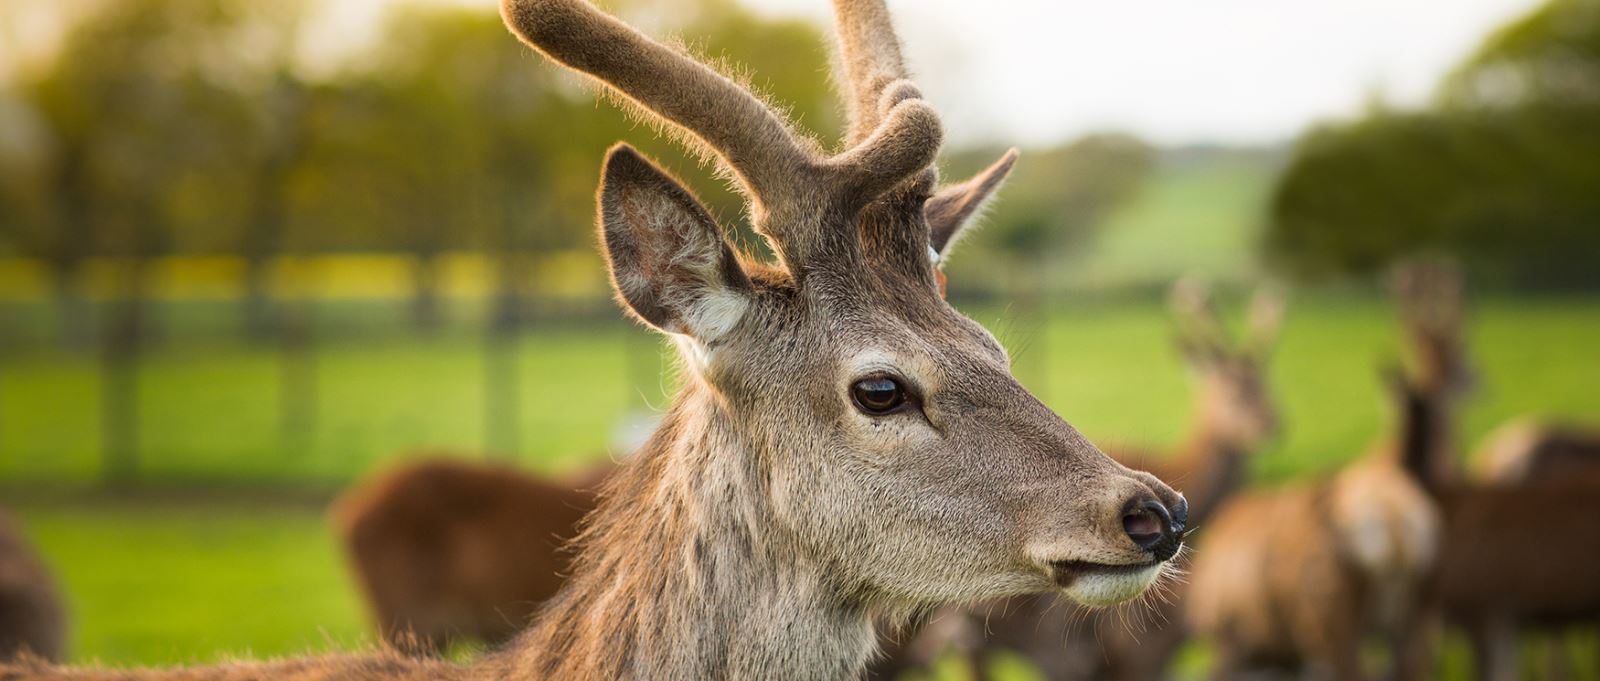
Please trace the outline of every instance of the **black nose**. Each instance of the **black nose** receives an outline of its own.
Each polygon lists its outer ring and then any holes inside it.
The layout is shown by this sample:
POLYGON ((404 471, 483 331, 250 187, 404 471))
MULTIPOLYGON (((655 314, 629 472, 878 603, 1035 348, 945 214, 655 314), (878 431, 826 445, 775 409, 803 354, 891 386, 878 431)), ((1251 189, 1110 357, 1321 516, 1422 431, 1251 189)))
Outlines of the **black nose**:
POLYGON ((1150 552, 1157 561, 1165 561, 1175 555, 1181 545, 1182 534, 1187 518, 1187 503, 1181 496, 1171 510, 1155 499, 1147 497, 1130 501, 1122 516, 1123 527, 1126 534, 1139 549, 1150 552))
POLYGON ((1171 510, 1171 528, 1173 532, 1181 537, 1187 526, 1188 512, 1188 505, 1185 497, 1180 495, 1171 510))

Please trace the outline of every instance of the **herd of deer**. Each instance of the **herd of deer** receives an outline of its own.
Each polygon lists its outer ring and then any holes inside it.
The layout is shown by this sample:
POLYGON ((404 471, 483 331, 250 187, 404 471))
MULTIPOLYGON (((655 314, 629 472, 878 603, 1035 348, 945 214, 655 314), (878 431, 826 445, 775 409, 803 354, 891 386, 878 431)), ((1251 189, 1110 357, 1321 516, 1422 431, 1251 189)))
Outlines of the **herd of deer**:
POLYGON ((1214 643, 1218 679, 1251 670, 1321 671, 1337 679, 1363 679, 1363 642, 1385 635, 1396 677, 1426 674, 1439 621, 1455 622, 1470 634, 1483 678, 1514 678, 1517 630, 1596 624, 1600 610, 1600 435, 1517 424, 1493 439, 1483 478, 1454 471, 1453 412, 1470 381, 1461 338, 1460 281, 1441 265, 1409 269, 1394 283, 1413 363, 1383 374, 1396 402, 1395 429, 1354 464, 1323 480, 1273 491, 1242 492, 1248 460, 1274 436, 1278 421, 1263 369, 1283 310, 1276 295, 1258 294, 1245 338, 1231 338, 1204 288, 1180 283, 1172 302, 1197 390, 1191 438, 1172 456, 1105 455, 1018 385, 995 338, 945 303, 939 262, 1012 168, 1013 152, 970 180, 939 187, 934 162, 942 136, 939 117, 909 81, 883 0, 834 0, 850 129, 842 151, 828 154, 742 85, 577 0, 503 0, 502 15, 516 36, 554 61, 594 77, 646 121, 666 123, 690 147, 721 163, 746 193, 753 222, 776 254, 770 263, 740 253, 689 191, 625 144, 608 152, 599 192, 600 234, 619 301, 633 316, 677 342, 688 379, 653 436, 628 463, 561 481, 444 460, 407 466, 347 492, 333 516, 389 649, 379 652, 165 670, 59 669, 62 612, 47 574, 11 526, 0 519, 0 661, 0 679, 822 679, 887 678, 955 649, 980 662, 994 649, 1016 650, 1054 678, 1156 679, 1191 634, 1214 643), (438 654, 464 638, 495 645, 470 663, 450 662, 438 654), (1143 596, 1146 623, 1131 626, 1113 606, 1143 596))

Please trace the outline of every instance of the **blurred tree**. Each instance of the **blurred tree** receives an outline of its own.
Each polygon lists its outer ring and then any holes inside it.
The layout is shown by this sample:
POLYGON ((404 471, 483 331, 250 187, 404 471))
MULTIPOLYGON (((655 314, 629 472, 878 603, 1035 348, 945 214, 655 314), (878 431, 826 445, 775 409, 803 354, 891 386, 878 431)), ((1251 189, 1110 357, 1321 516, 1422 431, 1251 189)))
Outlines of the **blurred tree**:
POLYGON ((1437 105, 1430 111, 1403 113, 1379 110, 1356 122, 1319 128, 1303 136, 1271 199, 1266 251, 1281 268, 1309 277, 1376 270, 1397 258, 1418 251, 1447 251, 1461 256, 1481 278, 1512 286, 1597 287, 1600 261, 1600 165, 1600 1, 1556 0, 1493 34, 1473 57, 1441 84, 1437 105))
POLYGON ((1531 13, 1497 30, 1487 37, 1473 54, 1447 76, 1438 89, 1437 99, 1445 108, 1498 107, 1554 102, 1600 106, 1600 0, 1551 0, 1531 13))
MULTIPOLYGON (((514 316, 531 251, 587 246, 593 221, 592 193, 604 147, 626 138, 684 175, 735 228, 743 203, 711 169, 657 136, 642 135, 626 117, 594 104, 594 92, 510 39, 494 11, 434 5, 398 5, 388 14, 375 48, 315 82, 303 80, 293 62, 306 1, 255 4, 244 0, 127 0, 97 4, 69 30, 54 58, 20 74, 19 98, 41 125, 44 153, 33 159, 7 158, 1 190, 9 208, 3 236, 12 250, 50 261, 68 328, 82 330, 88 319, 77 288, 84 259, 98 254, 145 258, 158 253, 238 253, 244 255, 245 327, 262 334, 271 325, 269 262, 284 250, 398 250, 416 256, 414 318, 425 328, 438 318, 437 256, 451 249, 491 248, 502 255, 497 317, 514 316)), ((656 3, 621 2, 618 9, 652 31, 708 38, 693 48, 759 75, 754 85, 789 107, 797 121, 830 138, 841 126, 826 70, 827 42, 810 22, 758 18, 730 0, 679 0, 665 10, 656 3)))
MULTIPOLYGON (((954 276, 957 283, 997 269, 1010 273, 1010 286, 1024 308, 1038 307, 1056 279, 1050 275, 1057 266, 1088 251, 1098 231, 1112 211, 1132 198, 1147 179, 1154 163, 1154 149, 1136 137, 1115 133, 1092 134, 1058 147, 1025 151, 987 219, 988 225, 971 238, 973 253, 961 255, 952 266, 971 276, 954 276)), ((954 154, 946 165, 946 177, 962 178, 994 161, 1001 152, 996 149, 975 149, 954 154)))
POLYGON ((1135 194, 1153 165, 1154 149, 1138 138, 1123 134, 1093 134, 1056 148, 1030 151, 1005 189, 1005 200, 999 203, 993 214, 994 225, 981 234, 983 243, 1012 257, 1027 259, 1081 253, 1109 212, 1135 194))
MULTIPOLYGON (((641 137, 624 116, 595 106, 593 93, 510 38, 495 13, 463 8, 408 5, 390 15, 374 55, 330 82, 310 118, 311 142, 297 190, 296 224, 303 225, 308 247, 322 249, 396 248, 415 258, 413 318, 424 329, 438 321, 436 259, 446 249, 491 248, 498 256, 495 316, 509 324, 520 305, 530 252, 588 246, 593 222, 593 190, 604 148, 627 138, 679 170, 708 194, 712 205, 734 214, 742 204, 711 173, 665 140, 641 137)), ((838 130, 830 86, 821 65, 827 58, 822 37, 810 23, 759 19, 724 0, 689 3, 670 28, 715 38, 709 49, 785 85, 775 96, 794 105, 799 117, 838 130)))
POLYGON ((81 266, 90 255, 114 255, 129 259, 127 292, 137 288, 146 259, 171 250, 230 250, 242 207, 241 152, 248 147, 248 120, 253 108, 251 75, 262 70, 250 31, 259 24, 254 4, 219 0, 131 0, 101 4, 66 34, 54 59, 21 77, 23 97, 40 120, 47 155, 33 180, 49 203, 37 218, 8 232, 15 249, 43 258, 52 268, 66 338, 81 345, 89 319, 79 288, 81 266))
POLYGON ((38 183, 50 198, 42 220, 11 233, 19 250, 41 257, 52 265, 65 339, 84 346, 89 315, 79 288, 82 263, 92 254, 118 257, 118 295, 104 333, 101 401, 105 473, 110 481, 125 481, 138 470, 138 357, 150 334, 147 292, 149 262, 181 243, 196 248, 226 246, 233 232, 217 226, 237 224, 241 193, 240 135, 250 107, 248 75, 257 69, 248 31, 253 25, 247 3, 218 0, 130 0, 102 5, 67 33, 55 59, 39 72, 25 74, 23 89, 44 130, 48 152, 38 183))
MULTIPOLYGON (((1008 298, 1015 300, 1019 314, 1038 323, 1033 342, 1044 348, 1049 297, 1059 279, 1053 276, 1055 268, 1086 252, 1096 233, 1113 210, 1134 196, 1151 172, 1155 151, 1140 139, 1126 134, 1105 133, 1090 135, 1056 148, 1024 152, 988 220, 989 225, 972 238, 975 253, 965 254, 955 260, 963 273, 999 268, 1008 275, 1008 298)), ((961 178, 991 162, 1000 155, 996 149, 966 152, 950 159, 948 177, 961 178)), ((1041 352, 1030 357, 1025 370, 1035 387, 1047 385, 1048 367, 1041 352)), ((954 273, 951 278, 957 282, 970 278, 954 273)))

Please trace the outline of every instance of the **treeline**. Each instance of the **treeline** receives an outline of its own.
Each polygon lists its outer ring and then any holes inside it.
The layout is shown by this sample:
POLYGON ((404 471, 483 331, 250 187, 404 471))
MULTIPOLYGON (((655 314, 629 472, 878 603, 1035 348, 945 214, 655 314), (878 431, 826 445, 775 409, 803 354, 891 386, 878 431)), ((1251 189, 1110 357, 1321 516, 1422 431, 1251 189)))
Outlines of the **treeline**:
MULTIPOLYGON (((591 89, 543 65, 509 36, 494 11, 408 5, 389 14, 372 48, 320 78, 308 78, 298 60, 315 5, 309 2, 258 3, 241 0, 125 0, 102 3, 72 26, 51 60, 16 77, 5 104, 16 140, 0 159, 0 249, 49 262, 65 319, 83 318, 79 270, 89 256, 119 256, 130 263, 126 290, 136 294, 140 263, 160 254, 233 253, 246 257, 249 297, 265 298, 268 261, 277 253, 358 250, 400 251, 415 255, 417 314, 425 322, 436 315, 434 262, 445 250, 491 249, 500 254, 507 284, 519 281, 519 253, 587 243, 593 182, 604 146, 624 137, 637 138, 623 117, 596 107, 591 89)), ((809 67, 827 58, 816 30, 805 23, 756 19, 727 2, 707 2, 670 14, 682 22, 662 28, 720 39, 703 48, 751 64, 773 78, 775 96, 796 104, 796 116, 825 129, 836 124, 823 71, 809 67)), ((649 149, 693 177, 708 175, 663 144, 649 149)), ((710 197, 714 205, 733 206, 725 192, 710 197)), ((259 318, 268 304, 249 305, 259 318)))
POLYGON ((1356 122, 1317 128, 1303 137, 1271 200, 1266 247, 1269 255, 1291 272, 1310 277, 1374 271, 1405 255, 1426 251, 1457 253, 1484 283, 1521 288, 1600 288, 1600 0, 1554 0, 1496 32, 1440 86, 1434 105, 1423 111, 1399 112, 1380 109, 1356 122))
MULTIPOLYGON (((106 255, 128 264, 118 289, 137 302, 145 265, 153 256, 230 253, 244 257, 245 324, 263 334, 274 325, 270 262, 278 255, 374 250, 409 254, 415 264, 413 314, 420 326, 437 323, 439 256, 447 251, 482 250, 497 258, 497 315, 514 316, 534 253, 590 246, 593 192, 604 147, 626 138, 683 175, 725 222, 742 229, 742 202, 710 168, 596 100, 595 88, 552 67, 512 39, 492 9, 400 4, 386 16, 371 47, 336 65, 304 63, 314 17, 324 7, 313 0, 263 3, 244 0, 106 0, 75 20, 51 58, 15 74, 0 96, 0 161, 0 253, 48 262, 67 337, 83 336, 89 314, 80 289, 85 261, 106 255)), ((694 36, 691 49, 736 65, 803 127, 825 141, 835 140, 843 118, 827 76, 828 38, 812 23, 755 16, 731 0, 628 1, 612 4, 652 33, 694 36)), ((1112 203, 1125 199, 1150 167, 1151 150, 1130 137, 1098 136, 1058 149, 1030 154, 1002 209, 1003 224, 979 251, 1034 260, 1046 249, 1079 245, 1112 203)), ((961 170, 994 157, 956 154, 952 164, 961 170)))

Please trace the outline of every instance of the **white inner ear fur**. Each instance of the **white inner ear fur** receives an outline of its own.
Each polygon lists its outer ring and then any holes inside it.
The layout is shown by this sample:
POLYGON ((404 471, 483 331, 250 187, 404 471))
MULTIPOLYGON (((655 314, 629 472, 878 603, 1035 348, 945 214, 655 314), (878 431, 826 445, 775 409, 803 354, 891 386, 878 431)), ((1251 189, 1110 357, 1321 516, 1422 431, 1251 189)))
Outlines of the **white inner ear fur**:
POLYGON ((672 329, 671 338, 682 356, 698 371, 703 371, 712 364, 716 353, 709 345, 733 329, 743 317, 748 308, 748 300, 737 292, 723 288, 709 288, 702 295, 679 312, 684 329, 672 329))
POLYGON ((723 337, 740 322, 748 308, 748 300, 739 292, 726 287, 721 269, 724 244, 715 232, 716 226, 703 224, 668 197, 637 191, 628 197, 628 209, 643 221, 647 252, 642 258, 666 258, 653 283, 637 271, 619 278, 619 284, 627 286, 656 287, 660 301, 677 318, 668 331, 691 337, 694 343, 679 343, 690 360, 704 365, 710 358, 705 347, 723 337))
POLYGON ((685 331, 705 343, 714 342, 732 330, 742 319, 748 308, 748 300, 740 293, 713 285, 683 311, 683 323, 688 327, 685 331))

